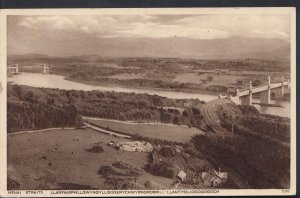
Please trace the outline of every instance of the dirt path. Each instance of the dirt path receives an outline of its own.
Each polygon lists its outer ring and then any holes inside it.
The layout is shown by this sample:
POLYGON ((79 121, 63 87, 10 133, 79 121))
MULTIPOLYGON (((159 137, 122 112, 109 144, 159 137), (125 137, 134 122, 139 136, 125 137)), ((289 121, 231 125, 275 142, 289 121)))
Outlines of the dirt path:
POLYGON ((36 130, 22 131, 9 133, 7 134, 8 136, 20 134, 27 134, 40 132, 44 132, 53 130, 66 129, 66 130, 77 129, 73 127, 74 128, 68 127, 70 128, 63 128, 59 127, 61 128, 49 128, 36 130))
POLYGON ((118 137, 125 138, 131 138, 131 136, 122 134, 107 130, 101 128, 94 125, 95 124, 86 123, 88 122, 84 123, 85 127, 86 125, 87 127, 97 131, 103 133, 110 135, 114 135, 118 137))
POLYGON ((91 117, 81 116, 83 119, 88 120, 98 120, 109 121, 122 123, 136 125, 143 125, 147 124, 152 125, 157 125, 172 126, 188 128, 188 126, 186 125, 177 125, 169 123, 153 122, 145 122, 129 121, 125 121, 110 119, 101 118, 91 117))

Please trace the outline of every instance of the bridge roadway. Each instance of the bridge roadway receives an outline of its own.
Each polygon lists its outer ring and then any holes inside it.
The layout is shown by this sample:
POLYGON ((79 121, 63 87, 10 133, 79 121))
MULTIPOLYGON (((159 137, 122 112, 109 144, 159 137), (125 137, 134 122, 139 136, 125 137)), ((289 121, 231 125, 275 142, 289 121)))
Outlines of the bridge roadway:
MULTIPOLYGON (((256 87, 252 89, 252 93, 256 93, 266 91, 269 89, 269 87, 267 84, 266 86, 256 87)), ((285 86, 288 85, 288 82, 283 82, 285 83, 276 83, 270 85, 270 90, 271 89, 273 89, 278 88, 282 86, 282 84, 285 86)), ((240 98, 241 96, 245 96, 250 94, 250 91, 248 90, 243 91, 239 92, 239 93, 240 98)))

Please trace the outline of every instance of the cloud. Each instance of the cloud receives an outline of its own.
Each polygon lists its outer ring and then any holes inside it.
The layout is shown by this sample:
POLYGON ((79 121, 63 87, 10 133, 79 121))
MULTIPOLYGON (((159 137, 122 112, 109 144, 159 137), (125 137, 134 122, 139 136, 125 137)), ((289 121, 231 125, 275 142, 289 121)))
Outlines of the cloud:
POLYGON ((81 26, 80 29, 81 30, 86 33, 89 33, 90 31, 88 27, 86 26, 81 26))
POLYGON ((25 17, 19 24, 19 25, 27 28, 42 29, 48 29, 59 30, 67 28, 74 28, 74 22, 70 19, 68 17, 60 16, 39 16, 35 17, 25 17))
POLYGON ((65 38, 99 37, 109 38, 120 37, 146 37, 150 38, 181 37, 196 39, 206 39, 225 38, 233 36, 258 37, 267 38, 279 38, 287 40, 290 38, 290 22, 289 15, 83 15, 85 16, 76 15, 64 16, 58 15, 56 16, 14 16, 18 17, 16 29, 21 28, 24 32, 40 34, 48 38, 67 39, 65 38))
POLYGON ((276 38, 287 39, 286 35, 290 35, 290 20, 289 15, 205 15, 199 16, 193 16, 184 18, 177 21, 177 24, 188 27, 199 27, 203 29, 207 28, 210 29, 216 29, 228 32, 230 36, 260 37, 261 36, 269 38, 276 38), (278 34, 278 32, 286 33, 284 34, 278 34), (252 31, 256 29, 258 31, 252 31))
POLYGON ((205 28, 201 28, 193 26, 190 26, 184 27, 181 25, 162 25, 159 23, 150 22, 146 23, 137 23, 133 24, 132 29, 128 30, 118 31, 120 38, 122 35, 128 37, 144 37, 157 38, 178 37, 182 37, 198 39, 202 39, 225 38, 231 35, 226 31, 219 30, 217 29, 205 28))

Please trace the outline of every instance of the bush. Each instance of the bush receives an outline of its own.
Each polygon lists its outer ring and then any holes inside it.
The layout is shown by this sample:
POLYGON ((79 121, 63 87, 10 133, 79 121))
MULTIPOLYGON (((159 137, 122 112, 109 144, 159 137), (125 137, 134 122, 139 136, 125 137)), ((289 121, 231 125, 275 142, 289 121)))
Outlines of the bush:
POLYGON ((16 96, 19 96, 19 98, 22 94, 22 90, 20 86, 16 84, 14 84, 13 87, 14 92, 18 95, 16 96))
POLYGON ((170 146, 163 146, 159 151, 162 156, 167 157, 172 157, 176 156, 176 152, 175 148, 174 148, 170 146))
POLYGON ((211 76, 207 76, 206 80, 207 78, 207 81, 212 81, 213 79, 213 77, 211 76))
POLYGON ((30 102, 32 102, 33 98, 33 92, 32 91, 28 91, 25 95, 25 99, 30 102))
POLYGON ((142 174, 142 169, 135 167, 125 162, 119 161, 112 163, 112 166, 101 166, 98 172, 98 174, 102 175, 103 177, 118 176, 125 176, 136 177, 142 174))
POLYGON ((7 179, 7 189, 10 190, 15 190, 20 189, 18 188, 22 185, 20 183, 13 179, 9 177, 7 179))
POLYGON ((95 146, 93 146, 93 147, 89 149, 84 149, 88 152, 95 153, 100 153, 104 151, 104 150, 101 146, 97 145, 95 146))
POLYGON ((255 86, 259 86, 263 83, 259 80, 254 80, 253 82, 252 80, 252 85, 255 86))

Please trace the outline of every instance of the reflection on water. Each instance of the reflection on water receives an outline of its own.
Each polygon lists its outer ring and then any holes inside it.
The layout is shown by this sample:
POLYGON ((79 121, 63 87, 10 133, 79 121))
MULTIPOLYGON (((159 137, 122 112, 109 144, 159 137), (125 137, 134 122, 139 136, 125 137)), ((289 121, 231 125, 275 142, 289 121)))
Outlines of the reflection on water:
MULTIPOLYGON (((81 83, 66 80, 63 76, 46 74, 34 73, 21 73, 12 77, 8 77, 8 82, 36 87, 55 88, 69 90, 80 90, 89 91, 93 90, 108 91, 122 92, 131 93, 146 93, 152 95, 157 95, 174 99, 186 99, 197 98, 204 101, 209 101, 213 100, 217 98, 217 96, 209 94, 188 93, 172 91, 155 90, 147 89, 131 88, 127 88, 112 86, 88 85, 81 83)), ((257 105, 254 105, 260 112, 270 114, 282 116, 286 117, 290 117, 290 102, 277 100, 272 100, 271 103, 276 104, 283 106, 284 107, 269 107, 257 105)), ((254 102, 260 102, 259 99, 253 99, 254 102)))
MULTIPOLYGON (((284 117, 290 117, 290 101, 274 100, 269 101, 273 104, 279 105, 283 107, 271 107, 256 105, 254 105, 261 113, 268 114, 276 115, 284 117)), ((253 99, 253 102, 258 102, 259 104, 260 100, 258 99, 253 99)))

